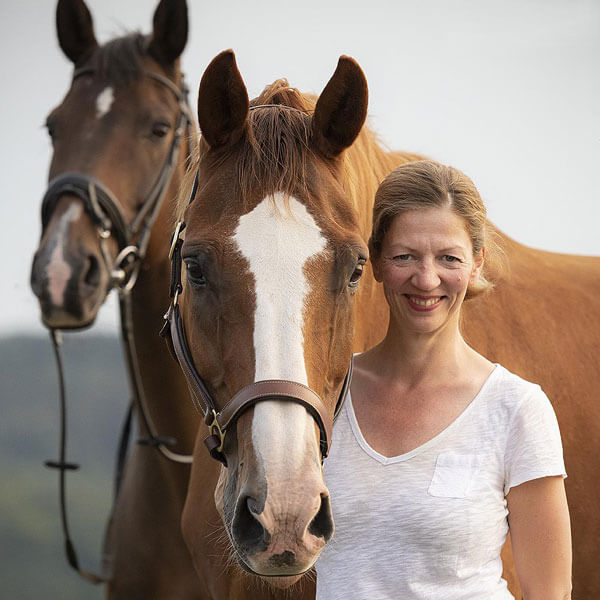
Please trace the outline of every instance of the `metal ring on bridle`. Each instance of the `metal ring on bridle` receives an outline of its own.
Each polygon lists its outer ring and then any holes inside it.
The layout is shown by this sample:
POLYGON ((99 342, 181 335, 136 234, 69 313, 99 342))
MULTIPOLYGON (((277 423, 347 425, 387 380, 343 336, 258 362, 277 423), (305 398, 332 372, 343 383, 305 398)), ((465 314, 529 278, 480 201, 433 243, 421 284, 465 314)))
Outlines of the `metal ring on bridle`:
POLYGON ((139 271, 139 266, 141 259, 139 249, 136 245, 128 245, 120 251, 115 259, 111 272, 114 287, 127 291, 131 290, 135 284, 139 271))

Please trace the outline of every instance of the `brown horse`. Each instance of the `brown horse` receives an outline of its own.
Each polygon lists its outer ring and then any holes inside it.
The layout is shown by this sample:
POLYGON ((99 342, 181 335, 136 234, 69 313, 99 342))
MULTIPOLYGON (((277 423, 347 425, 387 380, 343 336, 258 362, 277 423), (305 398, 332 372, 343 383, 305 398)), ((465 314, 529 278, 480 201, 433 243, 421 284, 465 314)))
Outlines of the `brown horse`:
MULTIPOLYGON (((187 39, 187 11, 185 0, 161 0, 154 15, 154 29, 151 35, 132 34, 98 46, 88 9, 81 0, 60 0, 56 9, 59 45, 75 67, 73 82, 62 103, 49 114, 47 124, 54 148, 49 177, 55 192, 45 210, 42 237, 32 265, 31 285, 40 302, 43 323, 52 328, 79 328, 91 324, 116 279, 113 264, 121 244, 118 218, 105 225, 102 218, 110 207, 100 203, 102 190, 112 197, 122 216, 122 225, 135 245, 143 233, 132 232, 142 210, 146 209, 146 217, 155 217, 132 296, 133 328, 138 350, 137 356, 150 416, 159 434, 174 436, 178 442, 173 451, 189 453, 193 445, 196 417, 185 403, 175 412, 170 407, 171 398, 188 396, 184 381, 157 334, 167 298, 168 262, 164 249, 168 241, 174 199, 184 172, 193 130, 189 123, 184 131, 176 132, 182 113, 182 78, 178 61, 187 39), (170 172, 166 168, 176 135, 183 135, 182 146, 170 172), (164 188, 165 200, 156 215, 149 214, 159 204, 147 205, 164 188)), ((180 521, 189 475, 189 465, 168 461, 152 447, 133 445, 108 534, 107 593, 112 598, 200 598, 198 581, 180 531, 180 521)), ((140 435, 147 434, 140 425, 140 435)))
MULTIPOLYGON (((334 528, 320 463, 327 449, 325 420, 331 421, 352 352, 366 349, 381 339, 387 326, 387 306, 365 263, 374 193, 380 180, 395 166, 417 156, 384 152, 364 124, 367 102, 366 82, 357 64, 345 56, 318 100, 298 93, 283 81, 276 82, 250 103, 232 52, 224 52, 212 61, 200 83, 198 114, 203 137, 199 152, 181 196, 179 217, 186 222, 185 241, 178 249, 186 265, 186 281, 176 292, 169 318, 175 348, 198 406, 208 413, 208 450, 224 463, 214 495, 234 558, 242 567, 281 587, 295 582, 313 564, 334 528), (288 381, 294 382, 301 391, 289 393, 288 381)), ((593 566, 599 523, 585 513, 596 497, 599 464, 589 462, 598 452, 599 409, 593 405, 593 393, 600 388, 593 362, 598 354, 600 259, 559 256, 522 247, 501 235, 510 266, 493 293, 468 303, 464 318, 466 335, 476 349, 527 378, 541 383, 554 402, 562 427, 570 478, 567 482, 573 522, 575 560, 574 597, 591 598, 600 594, 600 577, 593 566)), ((189 490, 183 516, 183 531, 198 573, 205 574, 219 564, 217 546, 206 534, 206 522, 213 509, 206 472, 214 468, 202 443, 207 431, 201 426, 196 443, 189 490)), ((511 591, 521 598, 508 545, 503 556, 511 591)), ((212 597, 243 597, 243 593, 224 583, 212 597)))

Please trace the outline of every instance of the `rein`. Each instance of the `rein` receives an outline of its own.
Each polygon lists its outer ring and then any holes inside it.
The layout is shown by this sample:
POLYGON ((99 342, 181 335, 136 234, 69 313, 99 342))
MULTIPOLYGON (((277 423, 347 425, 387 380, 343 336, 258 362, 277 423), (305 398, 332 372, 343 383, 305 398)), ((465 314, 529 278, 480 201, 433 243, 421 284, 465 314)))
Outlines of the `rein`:
MULTIPOLYGON (((184 82, 180 88, 161 74, 145 71, 145 75, 166 86, 176 96, 179 106, 179 114, 171 145, 154 185, 143 205, 130 224, 125 221, 120 203, 110 190, 99 181, 83 173, 65 173, 51 180, 43 199, 41 208, 42 228, 46 227, 62 194, 72 194, 79 198, 96 225, 103 259, 111 278, 108 289, 117 288, 119 298, 121 341, 126 360, 131 399, 120 437, 115 482, 115 499, 119 491, 129 440, 133 405, 137 407, 147 436, 139 439, 138 443, 156 448, 168 460, 183 464, 191 464, 193 456, 174 452, 168 447, 177 444, 174 438, 158 435, 148 409, 138 362, 132 320, 131 292, 136 282, 148 245, 152 228, 162 204, 179 152, 182 138, 187 128, 193 121, 187 98, 188 90, 184 82), (112 261, 108 249, 108 240, 113 234, 119 249, 116 259, 112 261)), ((88 581, 97 584, 110 581, 110 574, 106 575, 108 559, 105 553, 101 575, 81 568, 69 531, 66 504, 66 471, 79 469, 79 465, 66 461, 67 426, 66 409, 66 396, 60 331, 50 327, 50 334, 58 371, 61 419, 60 430, 59 459, 46 461, 45 466, 59 470, 59 494, 65 551, 69 565, 88 581)), ((91 67, 74 71, 73 80, 80 76, 95 73, 91 67)))
MULTIPOLYGON (((219 409, 207 386, 195 367, 187 342, 182 319, 179 308, 178 300, 183 291, 181 275, 182 265, 181 248, 184 241, 180 236, 186 226, 185 221, 179 221, 173 234, 169 256, 171 260, 171 279, 169 293, 172 300, 166 313, 161 335, 166 338, 169 348, 183 370, 195 407, 203 416, 210 434, 203 440, 211 456, 227 466, 227 461, 223 451, 227 431, 243 413, 258 402, 275 399, 294 402, 303 405, 315 420, 319 428, 321 458, 322 462, 327 456, 332 435, 333 424, 344 404, 351 381, 353 360, 351 359, 336 405, 333 418, 319 395, 307 386, 298 382, 283 380, 270 380, 258 381, 244 387, 219 409)), ((196 173, 188 204, 192 203, 198 188, 198 173, 196 173)), ((249 109, 278 107, 281 105, 257 105, 249 109)))

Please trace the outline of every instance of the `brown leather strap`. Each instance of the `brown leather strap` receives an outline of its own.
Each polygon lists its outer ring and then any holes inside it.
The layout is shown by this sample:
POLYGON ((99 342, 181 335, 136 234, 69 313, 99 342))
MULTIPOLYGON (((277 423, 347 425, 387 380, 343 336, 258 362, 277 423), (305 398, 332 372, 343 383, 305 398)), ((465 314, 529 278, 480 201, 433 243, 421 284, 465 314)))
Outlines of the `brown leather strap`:
POLYGON ((217 414, 217 421, 222 431, 226 431, 231 423, 235 422, 243 412, 258 402, 269 400, 288 400, 303 405, 317 422, 321 433, 320 440, 321 450, 323 458, 327 456, 332 433, 333 421, 326 406, 318 394, 308 387, 298 382, 286 380, 264 380, 250 384, 239 391, 217 414))
POLYGON ((181 317, 178 305, 171 305, 166 316, 170 324, 169 328, 172 346, 174 350, 179 363, 184 373, 194 404, 198 411, 202 413, 205 418, 216 408, 211 396, 193 364, 191 354, 188 347, 181 317))

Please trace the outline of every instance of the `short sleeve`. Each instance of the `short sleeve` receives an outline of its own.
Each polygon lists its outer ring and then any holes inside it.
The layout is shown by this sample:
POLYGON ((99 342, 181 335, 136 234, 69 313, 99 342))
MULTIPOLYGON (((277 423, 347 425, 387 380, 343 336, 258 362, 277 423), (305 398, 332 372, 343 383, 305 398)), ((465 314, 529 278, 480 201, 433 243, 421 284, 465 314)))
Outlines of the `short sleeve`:
POLYGON ((561 439, 557 419, 550 401, 540 387, 536 385, 524 397, 512 419, 508 434, 505 456, 505 476, 504 493, 507 494, 511 487, 517 486, 524 482, 548 476, 566 476, 561 439))

